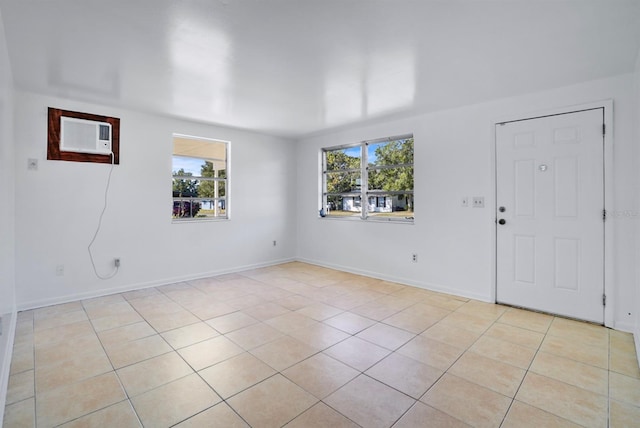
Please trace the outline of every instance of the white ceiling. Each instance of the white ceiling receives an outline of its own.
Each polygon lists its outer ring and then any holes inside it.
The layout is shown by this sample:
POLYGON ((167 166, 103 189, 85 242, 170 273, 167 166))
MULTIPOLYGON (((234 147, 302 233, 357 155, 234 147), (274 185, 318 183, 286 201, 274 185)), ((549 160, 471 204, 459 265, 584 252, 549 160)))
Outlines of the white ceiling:
POLYGON ((640 0, 270 0, 0 0, 0 6, 15 84, 20 89, 293 137, 360 122, 411 113, 432 111, 632 72, 640 47, 640 0))

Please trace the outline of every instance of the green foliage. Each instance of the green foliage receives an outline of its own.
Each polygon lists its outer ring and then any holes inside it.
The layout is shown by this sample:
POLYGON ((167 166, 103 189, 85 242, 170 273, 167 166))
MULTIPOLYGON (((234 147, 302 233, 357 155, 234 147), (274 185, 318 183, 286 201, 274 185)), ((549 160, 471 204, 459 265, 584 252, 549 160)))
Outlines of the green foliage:
MULTIPOLYGON (((215 197, 215 187, 218 186, 218 197, 222 197, 225 196, 225 183, 220 181, 202 181, 199 186, 198 191, 198 197, 211 198, 215 197)), ((212 162, 206 161, 201 165, 201 177, 215 177, 215 173, 212 162)), ((226 170, 218 170, 218 178, 226 178, 226 170)))
POLYGON ((376 158, 374 163, 369 165, 370 169, 368 178, 369 182, 369 189, 383 190, 388 191, 397 191, 412 190, 414 186, 413 167, 402 167, 382 169, 375 169, 376 166, 387 165, 394 165, 413 164, 414 148, 414 140, 413 138, 405 140, 395 140, 378 146, 375 151, 376 158))
POLYGON ((328 193, 341 193, 354 191, 359 186, 360 172, 344 172, 345 169, 360 169, 361 158, 348 155, 344 150, 326 151, 326 159, 327 171, 329 171, 326 175, 328 193))
MULTIPOLYGON (((183 179, 173 178, 173 191, 174 195, 179 196, 196 196, 198 189, 198 180, 188 179, 183 179)), ((182 169, 173 172, 173 175, 185 176, 187 177, 192 176, 192 173, 186 172, 182 169)))

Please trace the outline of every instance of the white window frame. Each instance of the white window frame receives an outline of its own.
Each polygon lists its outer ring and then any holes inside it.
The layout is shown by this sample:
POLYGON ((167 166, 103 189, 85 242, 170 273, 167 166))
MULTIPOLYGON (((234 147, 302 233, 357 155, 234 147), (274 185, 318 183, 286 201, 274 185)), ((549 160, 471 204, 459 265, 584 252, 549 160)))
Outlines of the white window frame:
MULTIPOLYGON (((206 201, 214 201, 213 203, 216 208, 213 216, 201 217, 174 217, 172 212, 172 223, 183 223, 202 222, 226 220, 230 218, 229 212, 230 174, 230 141, 173 133, 173 142, 176 138, 211 143, 224 144, 225 148, 225 177, 209 177, 190 175, 192 176, 173 175, 173 160, 172 163, 171 179, 172 187, 172 211, 175 209, 175 202, 202 203, 206 201), (197 180, 200 182, 220 182, 224 183, 224 196, 213 195, 215 197, 193 197, 173 196, 173 183, 175 179, 197 180), (219 214, 219 204, 221 200, 224 205, 224 214, 219 214)), ((175 152, 175 147, 172 147, 172 161, 174 156, 196 159, 203 161, 221 161, 217 159, 195 156, 191 156, 175 152)), ((218 189, 216 186, 216 194, 218 189)))
POLYGON ((369 166, 367 147, 372 144, 399 140, 414 139, 414 134, 403 135, 367 140, 356 143, 322 148, 321 153, 322 164, 321 169, 321 207, 319 211, 320 217, 324 219, 358 220, 406 223, 413 224, 415 219, 415 208, 408 216, 390 216, 370 215, 369 206, 369 199, 375 197, 376 205, 379 197, 411 194, 414 199, 415 181, 414 189, 402 191, 369 190, 369 170, 375 170, 408 167, 413 168, 415 174, 415 158, 411 164, 395 164, 381 165, 374 168, 369 166), (327 171, 327 152, 360 147, 360 167, 356 169, 343 169, 327 171), (327 193, 327 173, 336 172, 360 172, 360 189, 355 191, 336 193, 327 193), (328 196, 335 196, 359 198, 361 210, 360 216, 332 216, 328 212, 328 196))

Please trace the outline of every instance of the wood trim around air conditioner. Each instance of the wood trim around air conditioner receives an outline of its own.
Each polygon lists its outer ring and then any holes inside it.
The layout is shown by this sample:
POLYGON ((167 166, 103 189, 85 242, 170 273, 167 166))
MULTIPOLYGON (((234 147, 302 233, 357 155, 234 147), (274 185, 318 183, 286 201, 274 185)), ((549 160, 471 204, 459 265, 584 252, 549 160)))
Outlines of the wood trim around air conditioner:
POLYGON ((119 164, 119 131, 120 119, 118 118, 97 115, 86 113, 57 109, 50 107, 48 109, 48 133, 47 160, 57 160, 81 162, 103 163, 112 164, 111 154, 100 154, 60 151, 61 116, 100 122, 105 122, 111 124, 112 130, 111 143, 113 155, 113 164, 119 164))

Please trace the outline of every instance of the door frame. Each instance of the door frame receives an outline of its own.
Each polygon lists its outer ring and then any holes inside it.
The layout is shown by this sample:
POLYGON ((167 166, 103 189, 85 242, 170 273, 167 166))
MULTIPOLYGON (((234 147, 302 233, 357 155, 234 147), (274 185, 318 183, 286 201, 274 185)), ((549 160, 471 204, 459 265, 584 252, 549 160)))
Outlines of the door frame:
POLYGON ((492 253, 493 261, 491 271, 493 286, 491 292, 491 301, 497 302, 497 220, 496 210, 497 192, 497 164, 496 160, 497 152, 496 128, 500 123, 522 120, 533 119, 545 116, 556 115, 576 112, 584 110, 603 108, 605 129, 603 157, 604 179, 604 208, 609 214, 604 224, 604 292, 607 297, 604 309, 604 325, 612 328, 614 324, 615 288, 614 290, 615 278, 613 258, 614 234, 612 216, 614 194, 613 179, 613 150, 614 138, 613 115, 613 99, 608 99, 589 103, 556 108, 530 113, 516 113, 500 117, 491 122, 491 170, 493 187, 492 216, 493 226, 492 253))

